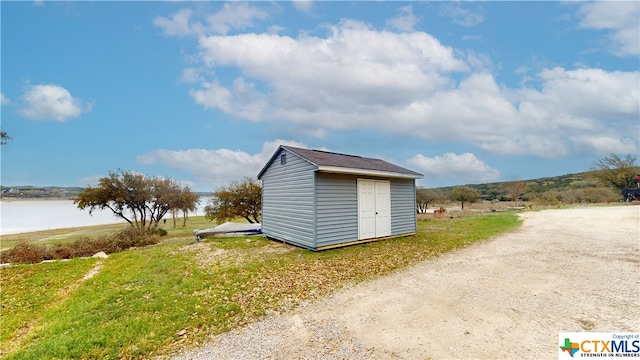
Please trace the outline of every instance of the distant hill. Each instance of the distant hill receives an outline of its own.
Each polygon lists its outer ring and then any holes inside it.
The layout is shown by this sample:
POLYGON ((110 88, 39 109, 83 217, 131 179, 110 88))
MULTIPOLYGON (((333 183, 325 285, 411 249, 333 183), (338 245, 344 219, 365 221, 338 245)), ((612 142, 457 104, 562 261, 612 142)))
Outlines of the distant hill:
POLYGON ((62 199, 73 198, 77 196, 83 188, 79 187, 38 187, 26 185, 21 186, 1 186, 1 197, 5 199, 62 199))
MULTIPOLYGON (((525 182, 529 189, 523 197, 525 199, 531 195, 539 195, 549 191, 559 191, 574 190, 591 187, 597 187, 598 183, 592 176, 592 171, 580 173, 526 180, 516 180, 525 182)), ((489 200, 500 199, 504 200, 501 185, 512 181, 500 182, 464 185, 478 190, 484 200, 489 200)), ((446 187, 432 188, 447 194, 451 192, 454 186, 446 187)))
MULTIPOLYGON (((579 173, 525 180, 521 180, 526 183, 529 189, 524 198, 533 195, 539 195, 549 191, 558 191, 573 190, 598 186, 596 180, 591 176, 592 171, 579 173)), ((75 197, 84 189, 81 187, 45 187, 23 186, 1 186, 2 198, 9 199, 29 198, 36 199, 52 199, 59 198, 70 199, 75 197)), ((474 188, 480 192, 483 199, 487 200, 502 199, 504 193, 501 189, 501 185, 507 182, 496 182, 492 183, 476 184, 464 185, 474 188)), ((432 188, 447 194, 451 192, 454 186, 446 187, 432 188)), ((210 192, 198 192, 197 194, 201 196, 211 196, 210 192)))
MULTIPOLYGON (((57 187, 53 186, 49 187, 39 187, 27 185, 23 185, 21 186, 0 186, 1 190, 1 198, 4 199, 72 199, 78 196, 78 194, 85 188, 79 187, 57 187)), ((197 193, 200 196, 210 196, 212 193, 205 192, 197 193)))

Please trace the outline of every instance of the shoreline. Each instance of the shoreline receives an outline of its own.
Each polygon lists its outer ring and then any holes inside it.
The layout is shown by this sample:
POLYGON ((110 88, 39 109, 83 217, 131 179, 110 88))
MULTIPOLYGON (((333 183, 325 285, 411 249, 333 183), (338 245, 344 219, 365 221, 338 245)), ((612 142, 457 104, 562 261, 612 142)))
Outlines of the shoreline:
POLYGON ((14 236, 19 237, 38 233, 49 232, 62 231, 67 230, 72 230, 76 231, 87 230, 91 228, 104 226, 127 225, 127 224, 123 219, 121 222, 105 223, 96 224, 64 227, 58 228, 51 228, 38 230, 34 230, 22 232, 13 232, 5 234, 0 234, 1 237, 10 237, 14 236))
MULTIPOLYGON (((108 209, 95 209, 90 214, 89 209, 80 210, 71 198, 48 198, 44 199, 34 198, 2 198, 0 202, 0 236, 4 237, 9 235, 30 233, 39 231, 100 225, 118 224, 125 221, 116 216, 108 209)), ((203 215, 204 211, 202 207, 193 212, 189 212, 189 216, 196 216, 203 215)), ((169 214, 164 217, 168 218, 169 214)))
POLYGON ((7 202, 7 203, 11 202, 22 201, 28 202, 26 201, 72 201, 75 199, 73 198, 50 197, 46 198, 12 198, 0 197, 0 203, 7 202))
POLYGON ((53 198, 41 199, 27 198, 13 199, 9 200, 5 198, 0 202, 0 236, 45 230, 116 223, 120 221, 109 211, 95 209, 90 215, 89 211, 80 209, 74 204, 72 199, 64 198, 53 198))

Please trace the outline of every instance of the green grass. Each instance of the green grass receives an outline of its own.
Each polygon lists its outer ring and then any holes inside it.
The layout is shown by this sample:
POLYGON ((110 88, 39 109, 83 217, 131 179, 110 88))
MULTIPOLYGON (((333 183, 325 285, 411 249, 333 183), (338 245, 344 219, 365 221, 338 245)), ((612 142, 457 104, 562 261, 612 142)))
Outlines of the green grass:
POLYGON ((94 259, 31 265, 20 265, 0 270, 2 285, 2 343, 0 350, 6 359, 79 358, 148 358, 173 352, 183 346, 193 346, 203 342, 207 335, 224 332, 260 318, 273 311, 285 311, 304 301, 328 294, 344 286, 389 273, 445 252, 515 229, 521 223, 513 213, 498 213, 439 220, 420 220, 417 235, 318 252, 313 252, 272 242, 259 237, 245 238, 215 239, 193 245, 192 229, 210 227, 211 223, 190 222, 188 229, 169 229, 169 234, 161 245, 114 254, 99 263, 94 259), (96 276, 84 282, 80 279, 97 264, 103 266, 96 276))
POLYGON ((4 353, 18 345, 24 340, 25 335, 41 325, 44 312, 56 307, 68 299, 68 291, 72 289, 74 283, 78 281, 93 268, 96 259, 77 259, 72 261, 62 262, 46 263, 31 265, 17 265, 0 270, 1 280, 1 300, 0 353, 4 353))

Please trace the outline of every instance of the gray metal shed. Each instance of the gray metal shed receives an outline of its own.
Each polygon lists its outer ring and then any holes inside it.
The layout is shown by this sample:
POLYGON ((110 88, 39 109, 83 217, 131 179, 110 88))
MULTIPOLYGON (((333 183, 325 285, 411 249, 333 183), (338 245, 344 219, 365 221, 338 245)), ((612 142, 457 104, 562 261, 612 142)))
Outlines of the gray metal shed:
POLYGON ((257 176, 262 182, 262 231, 267 237, 313 250, 320 250, 391 237, 416 234, 415 188, 415 179, 421 178, 422 174, 400 167, 382 160, 316 150, 304 149, 281 145, 257 176))

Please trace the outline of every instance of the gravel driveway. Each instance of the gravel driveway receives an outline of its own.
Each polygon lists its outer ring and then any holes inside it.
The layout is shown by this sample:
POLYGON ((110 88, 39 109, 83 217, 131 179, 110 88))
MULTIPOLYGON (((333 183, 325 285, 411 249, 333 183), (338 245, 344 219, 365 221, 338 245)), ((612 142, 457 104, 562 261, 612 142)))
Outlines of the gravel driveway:
POLYGON ((520 230, 442 256, 389 276, 344 289, 332 296, 312 304, 306 304, 287 314, 272 317, 244 328, 214 337, 202 348, 179 355, 176 359, 440 359, 558 358, 558 332, 603 331, 640 331, 640 206, 617 206, 613 207, 591 207, 523 213, 524 223, 520 230))

